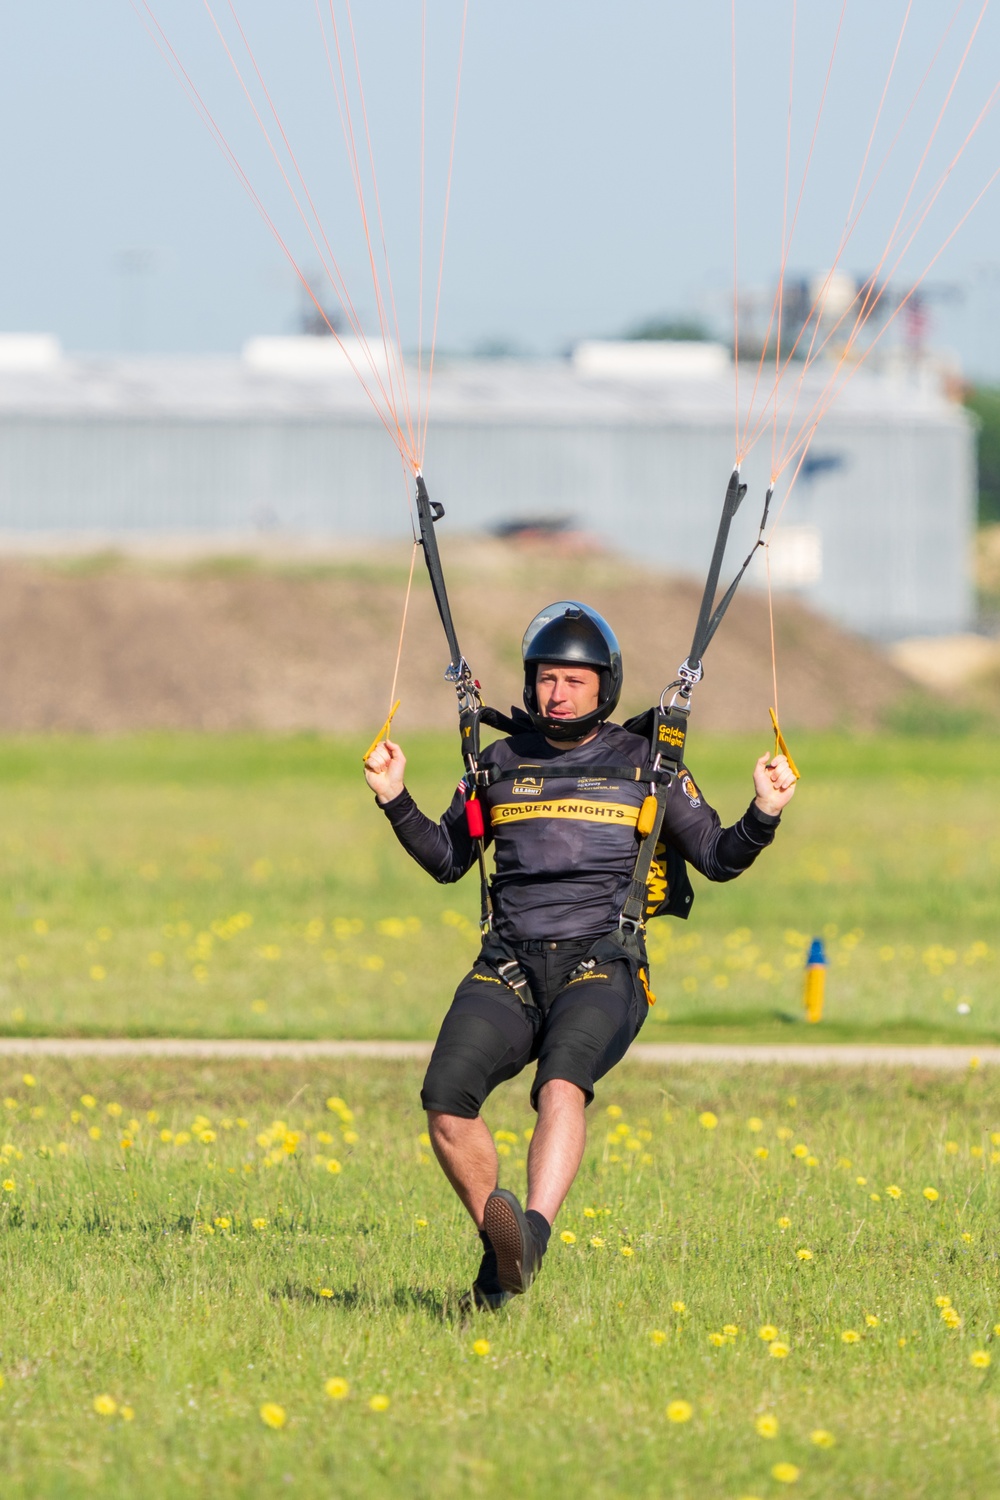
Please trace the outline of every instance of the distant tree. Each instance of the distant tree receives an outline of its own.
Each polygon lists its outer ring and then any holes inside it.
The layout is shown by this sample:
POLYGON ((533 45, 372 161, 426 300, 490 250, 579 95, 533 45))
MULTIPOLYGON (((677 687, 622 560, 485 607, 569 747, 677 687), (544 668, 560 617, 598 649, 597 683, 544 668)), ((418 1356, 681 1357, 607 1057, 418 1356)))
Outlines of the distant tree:
POLYGON ((625 339, 635 341, 662 341, 695 342, 709 341, 712 334, 703 322, 695 318, 652 317, 634 326, 625 333, 625 339))
POLYGON ((978 456, 979 524, 1000 523, 1000 387, 980 387, 973 389, 966 399, 966 407, 978 418, 978 456))

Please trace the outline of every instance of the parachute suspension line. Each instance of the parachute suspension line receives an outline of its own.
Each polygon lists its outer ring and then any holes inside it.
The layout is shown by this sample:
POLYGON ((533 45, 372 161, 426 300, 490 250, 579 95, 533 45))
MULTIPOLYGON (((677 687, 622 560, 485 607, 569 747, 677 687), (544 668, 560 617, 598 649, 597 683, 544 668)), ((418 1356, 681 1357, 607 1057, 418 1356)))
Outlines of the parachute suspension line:
POLYGON ((765 542, 764 547, 769 624, 774 709, 773 713, 776 731, 780 722, 774 622, 772 582, 770 564, 770 546, 765 542))
MULTIPOLYGON (((872 276, 832 326, 817 347, 817 337, 834 264, 814 302, 800 334, 786 358, 782 373, 786 372, 810 321, 814 324, 806 361, 798 376, 777 464, 772 465, 772 478, 776 477, 799 451, 799 445, 807 433, 810 437, 817 421, 846 382, 838 382, 844 363, 853 356, 856 360, 855 368, 863 362, 925 277, 946 246, 941 248, 917 278, 869 348, 858 355, 855 348, 859 337, 883 299, 887 287, 878 287, 878 277, 902 235, 906 242, 894 261, 890 275, 898 268, 963 153, 995 102, 999 86, 995 87, 977 119, 938 182, 909 222, 901 229, 905 212, 953 94, 986 9, 986 0, 973 27, 931 134, 882 256, 872 276), (853 312, 853 325, 846 346, 822 392, 790 446, 788 439, 806 373, 853 312)), ((859 209, 843 234, 837 256, 839 260, 899 139, 902 130, 924 87, 958 14, 957 9, 942 37, 859 209)), ((766 416, 765 410, 744 448, 751 448, 761 434, 766 416)), ((949 243, 984 193, 980 194, 944 243, 949 243)), ((882 108, 881 102, 866 157, 867 162, 882 108)), ((903 38, 901 32, 893 59, 893 67, 903 38)), ((861 180, 860 175, 852 203, 856 202, 861 180)), ((776 389, 769 400, 779 401, 776 389)))
MULTIPOLYGON (((393 368, 403 396, 411 461, 419 463, 410 413, 397 311, 388 253, 358 48, 350 0, 344 0, 350 35, 356 84, 363 122, 371 182, 380 237, 389 303, 395 335, 394 344, 389 329, 389 322, 370 237, 368 216, 359 169, 356 176, 359 202, 369 255, 370 270, 377 303, 383 347, 392 382, 393 368)), ((329 0, 329 8, 344 90, 344 100, 348 121, 351 125, 350 148, 357 166, 357 155, 333 0, 329 0)))
POLYGON ((412 544, 407 584, 406 589, 391 687, 389 695, 390 715, 395 711, 392 705, 397 702, 396 693, 402 655, 417 554, 420 544, 416 536, 412 544))
POLYGON ((419 181, 418 272, 417 391, 416 396, 418 435, 422 427, 424 292, 425 221, 426 197, 425 167, 426 157, 426 69, 427 3, 423 0, 421 12, 421 68, 420 93, 419 181))
MULTIPOLYGON (((780 372, 773 395, 775 428, 778 420, 778 385, 788 370, 808 327, 812 325, 810 343, 797 378, 791 412, 781 439, 785 442, 814 352, 834 276, 846 251, 847 246, 905 126, 955 21, 963 0, 959 3, 923 77, 905 112, 897 131, 870 184, 860 207, 855 215, 855 208, 871 155, 911 14, 914 0, 909 0, 896 42, 892 58, 844 222, 837 251, 818 292, 813 299, 805 319, 780 372)), ((776 461, 772 447, 772 481, 776 461)))
POLYGON ((890 268, 886 282, 876 290, 869 285, 862 310, 856 317, 854 325, 830 378, 788 449, 782 467, 786 466, 799 450, 800 442, 810 440, 816 426, 835 398, 892 325, 916 292, 923 281, 1000 174, 999 168, 991 176, 893 310, 866 350, 856 359, 848 376, 837 384, 843 368, 854 352, 854 347, 861 332, 873 315, 885 293, 885 286, 898 267, 973 136, 1000 98, 1000 81, 997 82, 973 125, 932 192, 925 200, 922 210, 901 250, 890 268))
MULTIPOLYGON (((869 347, 852 366, 843 381, 834 388, 831 382, 800 430, 781 466, 782 470, 800 452, 803 458, 816 429, 835 399, 853 378, 870 352, 878 343, 910 301, 941 256, 1000 176, 1000 166, 994 171, 910 288, 891 313, 869 347)), ((838 362, 834 379, 844 367, 851 352, 848 348, 838 362)), ((1000 83, 993 92, 1000 92, 1000 83)))
MULTIPOLYGON (((387 392, 364 335, 331 246, 297 160, 246 33, 235 8, 234 0, 227 0, 227 5, 247 56, 282 141, 294 174, 297 179, 329 258, 329 265, 317 240, 315 231, 307 216, 231 48, 208 0, 203 0, 203 4, 286 187, 313 246, 358 338, 372 374, 397 430, 397 447, 402 440, 393 391, 387 392)), ((332 326, 324 312, 324 319, 328 327, 332 326)), ((364 380, 351 361, 356 373, 364 380)))
POLYGON ((740 358, 739 342, 738 225, 738 196, 737 59, 736 0, 731 0, 731 106, 732 140, 733 214, 733 316, 734 338, 735 412, 735 449, 738 464, 741 460, 740 437, 739 368, 740 358))
MULTIPOLYGON (((206 104, 155 14, 148 0, 129 0, 131 8, 195 111, 284 255, 304 292, 344 353, 348 363, 368 397, 382 426, 398 449, 400 437, 388 420, 385 412, 330 321, 324 309, 222 130, 206 104)), ((351 315, 350 301, 346 298, 345 309, 351 315)))
MULTIPOLYGON (((747 435, 755 401, 767 357, 767 347, 782 294, 784 275, 801 208, 839 45, 848 0, 843 0, 813 127, 810 143, 800 182, 791 226, 786 239, 783 232, 781 273, 762 347, 740 448, 741 459, 748 450, 747 435)), ((790 92, 789 111, 791 110, 791 89, 794 66, 794 54, 793 50, 789 87, 790 92)), ((787 203, 788 178, 786 174, 785 190, 787 203)), ((773 398, 777 401, 777 378, 773 398)))
POLYGON ((464 0, 459 45, 445 197, 436 290, 428 367, 423 431, 419 437, 418 448, 419 460, 422 465, 426 441, 431 389, 433 378, 444 268, 446 243, 453 176, 461 85, 469 5, 469 0, 464 0))
MULTIPOLYGON (((775 390, 780 380, 781 364, 781 346, 784 306, 783 298, 784 282, 790 248, 790 240, 787 229, 792 123, 793 119, 796 29, 797 19, 797 0, 793 0, 786 127, 781 243, 782 249, 777 294, 776 336, 775 343, 775 390)), ((775 400, 771 463, 772 473, 774 467, 777 437, 777 402, 775 400)), ((766 339, 763 353, 766 353, 766 339)))

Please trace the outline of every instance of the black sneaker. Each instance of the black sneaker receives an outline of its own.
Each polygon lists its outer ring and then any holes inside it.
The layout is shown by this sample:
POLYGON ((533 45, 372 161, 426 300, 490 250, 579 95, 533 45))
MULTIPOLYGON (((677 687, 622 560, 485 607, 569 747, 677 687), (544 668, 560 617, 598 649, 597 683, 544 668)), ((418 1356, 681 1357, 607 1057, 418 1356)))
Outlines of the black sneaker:
POLYGON ((462 1314, 468 1314, 474 1311, 499 1312, 511 1299, 511 1293, 503 1290, 484 1290, 477 1281, 460 1299, 459 1309, 462 1314))
POLYGON ((487 1200, 484 1212, 484 1227, 496 1253, 499 1283, 505 1292, 514 1295, 526 1292, 541 1269, 543 1251, 532 1225, 525 1215, 516 1197, 508 1190, 496 1189, 487 1200))

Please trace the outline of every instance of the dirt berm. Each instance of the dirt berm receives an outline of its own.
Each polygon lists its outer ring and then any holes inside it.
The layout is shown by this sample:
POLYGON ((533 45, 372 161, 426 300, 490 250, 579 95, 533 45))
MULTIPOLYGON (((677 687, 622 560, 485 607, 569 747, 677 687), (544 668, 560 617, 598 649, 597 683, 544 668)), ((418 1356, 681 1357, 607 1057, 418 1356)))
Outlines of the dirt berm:
MULTIPOLYGON (((410 556, 392 549, 337 561, 283 562, 278 558, 230 557, 183 563, 105 555, 55 561, 0 560, 0 730, 120 732, 152 728, 344 731, 370 737, 386 715, 410 556)), ((459 639, 491 702, 504 709, 521 698, 518 678, 520 635, 534 612, 555 598, 584 598, 605 614, 621 638, 626 668, 623 711, 636 711, 652 702, 687 653, 701 590, 696 582, 666 578, 615 558, 588 555, 549 557, 507 543, 452 543, 446 562, 459 639)), ((785 599, 774 608, 780 706, 784 727, 874 727, 910 686, 880 652, 785 599)), ((707 656, 705 680, 697 695, 698 725, 717 730, 763 730, 773 697, 768 607, 762 594, 746 589, 737 597, 707 656)), ((442 679, 448 654, 419 556, 397 690, 403 702, 394 732, 454 725, 454 692, 442 679)))

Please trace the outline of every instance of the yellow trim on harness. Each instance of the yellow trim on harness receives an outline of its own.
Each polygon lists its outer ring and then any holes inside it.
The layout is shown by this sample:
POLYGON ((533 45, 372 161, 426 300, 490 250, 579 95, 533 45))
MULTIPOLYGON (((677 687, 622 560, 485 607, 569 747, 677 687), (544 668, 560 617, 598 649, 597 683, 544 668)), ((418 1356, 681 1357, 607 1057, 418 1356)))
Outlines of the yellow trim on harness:
POLYGON ((785 740, 780 730, 776 713, 773 707, 769 707, 769 712, 775 735, 775 747, 773 755, 784 754, 795 780, 801 779, 801 775, 792 757, 785 740))
POLYGON ((499 804, 491 808, 490 816, 491 826, 496 827, 518 821, 547 818, 600 823, 611 823, 635 827, 640 811, 634 806, 616 803, 600 803, 585 799, 560 799, 532 804, 499 804))
POLYGON ((396 699, 383 726, 362 758, 364 764, 380 744, 387 739, 391 726, 393 718, 400 705, 401 700, 396 699))

